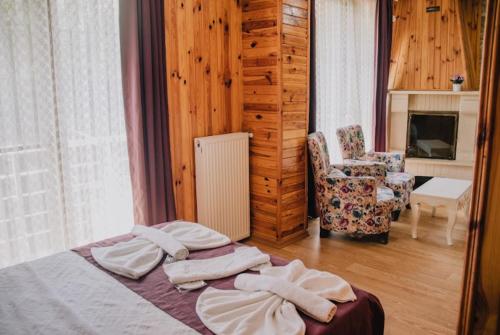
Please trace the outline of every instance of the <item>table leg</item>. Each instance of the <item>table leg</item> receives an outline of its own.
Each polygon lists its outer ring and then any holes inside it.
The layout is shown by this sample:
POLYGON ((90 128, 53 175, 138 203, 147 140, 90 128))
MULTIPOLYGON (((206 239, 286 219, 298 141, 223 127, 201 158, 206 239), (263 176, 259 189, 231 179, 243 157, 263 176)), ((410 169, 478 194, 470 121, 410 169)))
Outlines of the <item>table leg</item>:
POLYGON ((467 200, 466 205, 464 207, 464 214, 465 214, 464 216, 468 219, 469 219, 470 211, 471 200, 469 200, 471 199, 467 200))
POLYGON ((448 207, 448 220, 446 236, 447 238, 447 242, 448 246, 453 244, 452 237, 452 231, 455 225, 456 221, 457 214, 457 210, 456 206, 450 206, 452 207, 448 207))
POLYGON ((431 213, 432 217, 435 217, 436 212, 436 208, 434 205, 432 208, 432 215, 431 213))
POLYGON ((419 203, 412 203, 411 208, 412 206, 412 228, 411 226, 412 234, 412 238, 416 239, 417 237, 417 229, 418 223, 420 216, 420 210, 421 204, 419 203))

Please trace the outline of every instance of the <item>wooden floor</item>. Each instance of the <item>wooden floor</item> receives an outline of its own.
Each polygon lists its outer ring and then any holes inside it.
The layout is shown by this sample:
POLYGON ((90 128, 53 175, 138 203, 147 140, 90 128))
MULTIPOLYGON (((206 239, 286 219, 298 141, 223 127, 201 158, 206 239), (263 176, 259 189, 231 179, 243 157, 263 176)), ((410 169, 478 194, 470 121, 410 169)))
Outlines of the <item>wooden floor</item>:
POLYGON ((273 248, 251 240, 246 243, 259 246, 263 251, 291 260, 297 258, 303 260, 306 266, 328 271, 340 275, 354 285, 374 294, 380 299, 386 314, 385 334, 391 335, 410 334, 454 334, 458 316, 465 250, 466 228, 465 219, 459 215, 453 236, 455 245, 447 246, 445 236, 446 218, 434 218, 427 212, 423 212, 419 226, 419 239, 413 240, 410 234, 410 223, 411 211, 407 210, 401 214, 400 220, 392 224, 389 245, 384 245, 373 242, 356 241, 344 236, 332 233, 328 239, 320 239, 318 220, 311 221, 309 229, 310 237, 280 249, 273 248))

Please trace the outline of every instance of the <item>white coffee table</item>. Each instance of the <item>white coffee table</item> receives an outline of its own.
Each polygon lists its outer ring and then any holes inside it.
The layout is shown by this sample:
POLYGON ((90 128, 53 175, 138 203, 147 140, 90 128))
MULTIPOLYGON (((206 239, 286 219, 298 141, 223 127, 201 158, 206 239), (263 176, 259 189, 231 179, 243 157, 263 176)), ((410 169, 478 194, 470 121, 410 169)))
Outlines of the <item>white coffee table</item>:
POLYGON ((412 208, 412 237, 417 239, 417 228, 420 216, 421 204, 427 205, 432 207, 432 215, 434 216, 436 207, 446 207, 448 212, 447 235, 447 241, 448 245, 452 245, 452 231, 456 221, 457 212, 462 209, 467 216, 469 209, 472 181, 446 178, 434 177, 411 193, 410 200, 412 208))

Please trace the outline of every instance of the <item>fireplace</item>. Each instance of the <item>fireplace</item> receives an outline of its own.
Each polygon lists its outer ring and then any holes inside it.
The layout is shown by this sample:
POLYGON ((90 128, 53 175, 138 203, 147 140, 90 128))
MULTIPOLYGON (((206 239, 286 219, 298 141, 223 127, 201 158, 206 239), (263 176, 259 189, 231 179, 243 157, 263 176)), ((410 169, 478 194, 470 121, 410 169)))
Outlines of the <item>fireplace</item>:
POLYGON ((457 130, 458 128, 458 112, 445 112, 415 111, 409 110, 408 114, 406 152, 407 157, 441 159, 455 160, 456 156, 457 130))
POLYGON ((389 110, 387 123, 388 151, 408 154, 405 164, 405 171, 416 176, 428 176, 453 178, 471 180, 473 176, 473 171, 477 138, 477 124, 479 109, 479 91, 463 91, 459 92, 445 91, 402 91, 392 90, 389 94, 388 108, 389 110), (429 130, 427 135, 427 123, 422 124, 421 115, 424 119, 431 117, 431 123, 438 120, 438 130, 431 129, 435 126, 429 125, 429 130), (438 140, 442 150, 435 147, 430 148, 421 140, 438 140), (419 149, 416 142, 421 138, 420 144, 424 149, 419 149), (421 131, 411 134, 411 128, 421 131), (444 157, 440 159, 432 159, 432 158, 444 157), (438 116, 437 120, 432 119, 438 116))

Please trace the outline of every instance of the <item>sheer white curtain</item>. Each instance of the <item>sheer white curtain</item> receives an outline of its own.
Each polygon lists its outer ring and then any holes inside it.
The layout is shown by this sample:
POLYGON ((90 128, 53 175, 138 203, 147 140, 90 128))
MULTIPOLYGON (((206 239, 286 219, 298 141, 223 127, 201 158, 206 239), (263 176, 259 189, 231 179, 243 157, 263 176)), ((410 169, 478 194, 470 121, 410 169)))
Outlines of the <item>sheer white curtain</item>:
POLYGON ((118 14, 118 0, 0 0, 0 120, 0 267, 43 256, 81 244, 129 231, 133 223, 132 201, 121 84, 118 14))
POLYGON ((332 162, 341 162, 341 157, 335 133, 337 128, 351 124, 360 124, 363 128, 367 149, 372 149, 373 106, 374 56, 376 5, 376 0, 315 0, 316 31, 316 129, 323 132, 327 140, 332 162))

